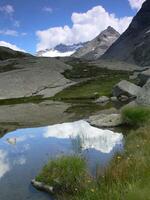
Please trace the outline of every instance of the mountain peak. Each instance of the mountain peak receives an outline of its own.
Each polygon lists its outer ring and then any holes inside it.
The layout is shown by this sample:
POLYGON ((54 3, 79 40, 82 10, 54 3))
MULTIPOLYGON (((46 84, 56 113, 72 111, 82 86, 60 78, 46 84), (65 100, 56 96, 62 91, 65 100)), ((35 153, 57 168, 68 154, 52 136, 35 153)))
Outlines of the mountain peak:
POLYGON ((116 33, 116 31, 112 26, 108 26, 106 30, 109 31, 115 31, 116 33))
POLYGON ((82 47, 75 52, 72 56, 79 58, 82 58, 90 60, 94 60, 98 58, 105 53, 108 48, 117 40, 120 35, 115 29, 110 26, 109 27, 100 33, 97 37, 90 41, 85 43, 82 47))

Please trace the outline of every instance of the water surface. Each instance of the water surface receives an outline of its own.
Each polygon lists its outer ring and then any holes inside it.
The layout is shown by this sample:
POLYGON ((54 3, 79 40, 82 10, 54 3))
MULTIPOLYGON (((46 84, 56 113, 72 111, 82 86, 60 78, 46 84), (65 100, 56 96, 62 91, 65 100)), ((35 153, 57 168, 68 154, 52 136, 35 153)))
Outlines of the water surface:
POLYGON ((82 120, 71 123, 65 123, 42 127, 36 128, 32 128, 18 129, 14 131, 10 132, 3 136, 0 140, 0 199, 5 200, 31 200, 50 200, 51 198, 47 194, 40 192, 36 190, 31 186, 30 181, 36 176, 43 166, 48 160, 56 158, 62 155, 78 154, 82 156, 86 159, 90 171, 93 175, 98 165, 103 169, 109 162, 115 153, 121 150, 123 146, 122 141, 123 137, 122 134, 115 133, 111 131, 107 130, 98 129, 91 126, 85 121, 82 120))

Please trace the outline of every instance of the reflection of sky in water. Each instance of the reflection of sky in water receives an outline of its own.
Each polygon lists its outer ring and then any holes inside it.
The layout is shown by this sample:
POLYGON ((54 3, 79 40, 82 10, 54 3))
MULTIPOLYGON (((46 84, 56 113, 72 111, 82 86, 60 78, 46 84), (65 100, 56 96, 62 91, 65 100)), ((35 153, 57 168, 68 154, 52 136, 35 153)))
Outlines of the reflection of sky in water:
POLYGON ((122 134, 114 133, 111 131, 98 129, 91 126, 85 121, 77 121, 79 122, 61 124, 45 127, 40 128, 24 129, 20 129, 16 131, 10 133, 6 135, 0 139, 0 199, 5 200, 11 199, 12 200, 24 200, 28 199, 37 200, 48 200, 49 196, 40 192, 36 191, 30 184, 31 179, 33 179, 40 170, 45 163, 50 159, 55 158, 60 155, 78 153, 82 154, 86 159, 90 169, 93 172, 99 164, 103 167, 106 165, 116 151, 120 150, 122 147, 122 134))

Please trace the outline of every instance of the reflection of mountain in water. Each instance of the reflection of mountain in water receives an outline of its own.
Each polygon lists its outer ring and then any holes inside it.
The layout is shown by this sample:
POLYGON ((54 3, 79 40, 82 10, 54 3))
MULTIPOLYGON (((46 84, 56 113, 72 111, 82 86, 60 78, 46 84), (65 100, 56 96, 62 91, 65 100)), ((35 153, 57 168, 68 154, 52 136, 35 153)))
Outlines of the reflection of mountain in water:
POLYGON ((54 137, 62 139, 65 138, 69 138, 74 140, 74 145, 75 143, 75 138, 76 140, 77 146, 78 146, 84 150, 89 149, 94 149, 100 151, 104 153, 110 153, 116 145, 122 144, 122 140, 123 138, 122 134, 111 132, 113 131, 108 130, 104 130, 100 129, 90 126, 87 122, 83 121, 76 121, 78 122, 71 123, 67 123, 50 126, 47 128, 47 132, 45 133, 44 134, 45 137, 54 137))

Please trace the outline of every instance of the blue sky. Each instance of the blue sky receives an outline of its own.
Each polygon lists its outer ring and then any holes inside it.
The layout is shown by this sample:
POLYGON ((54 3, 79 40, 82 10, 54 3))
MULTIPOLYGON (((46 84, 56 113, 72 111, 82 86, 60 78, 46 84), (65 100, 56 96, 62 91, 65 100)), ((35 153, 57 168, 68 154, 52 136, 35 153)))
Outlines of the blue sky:
POLYGON ((141 5, 142 0, 0 0, 0 41, 6 42, 15 45, 20 48, 33 53, 37 50, 41 50, 45 48, 49 48, 54 46, 60 42, 68 44, 75 42, 80 42, 91 39, 94 37, 107 26, 111 25, 119 31, 123 33, 125 25, 125 29, 141 5), (114 12, 115 17, 110 16, 114 12), (137 5, 137 1, 140 1, 137 5), (64 28, 65 24, 67 26, 64 28))

